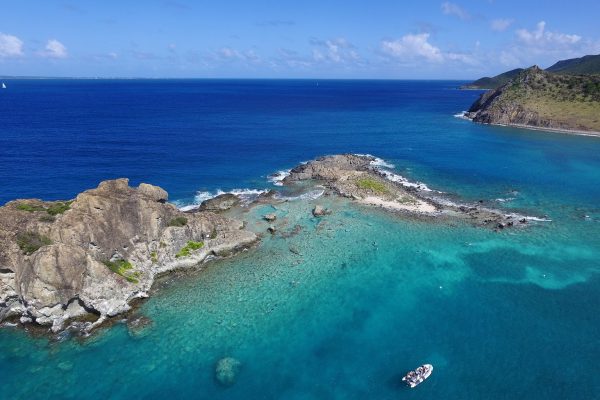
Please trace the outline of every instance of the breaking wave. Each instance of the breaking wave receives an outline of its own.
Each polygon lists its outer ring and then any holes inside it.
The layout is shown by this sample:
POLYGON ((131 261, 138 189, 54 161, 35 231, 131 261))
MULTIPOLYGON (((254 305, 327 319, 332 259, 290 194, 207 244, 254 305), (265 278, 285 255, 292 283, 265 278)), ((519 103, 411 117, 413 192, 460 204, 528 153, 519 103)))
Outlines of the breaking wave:
POLYGON ((260 195, 269 192, 265 189, 235 189, 228 191, 224 191, 220 189, 212 192, 210 191, 198 191, 194 197, 194 200, 192 204, 182 205, 177 202, 174 204, 182 211, 187 211, 197 209, 201 204, 203 202, 223 194, 233 194, 239 197, 243 204, 248 204, 255 200, 260 195))
POLYGON ((356 156, 365 157, 370 157, 375 159, 370 162, 372 166, 376 167, 391 168, 395 168, 395 165, 391 164, 380 158, 372 155, 370 154, 355 154, 356 156))
POLYGON ((468 120, 470 121, 472 119, 467 116, 468 112, 466 111, 462 111, 462 112, 455 114, 454 115, 455 118, 464 119, 464 120, 468 120))
POLYGON ((272 183, 273 185, 278 186, 283 186, 283 182, 282 182, 286 177, 290 175, 291 169, 286 169, 288 170, 281 170, 268 176, 268 181, 272 183))
POLYGON ((315 189, 297 196, 283 196, 279 194, 276 195, 276 198, 283 200, 315 200, 319 198, 324 194, 325 190, 323 187, 318 187, 315 189))

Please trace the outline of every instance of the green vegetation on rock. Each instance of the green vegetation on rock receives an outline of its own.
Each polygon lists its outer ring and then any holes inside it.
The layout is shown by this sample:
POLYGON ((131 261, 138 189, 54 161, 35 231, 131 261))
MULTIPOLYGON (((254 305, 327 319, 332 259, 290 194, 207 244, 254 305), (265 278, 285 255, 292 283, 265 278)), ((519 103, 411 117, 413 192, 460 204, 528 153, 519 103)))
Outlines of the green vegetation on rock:
POLYGON ((191 252, 192 251, 197 250, 203 247, 204 243, 202 242, 188 241, 186 245, 177 253, 175 257, 177 258, 190 256, 191 252))
MULTIPOLYGON (((19 210, 29 212, 36 212, 43 211, 47 212, 51 216, 55 216, 61 214, 70 209, 70 205, 74 202, 72 201, 68 201, 66 202, 58 202, 52 203, 48 206, 40 205, 36 205, 28 203, 21 203, 15 206, 19 210)), ((43 222, 51 222, 47 220, 43 222)))
POLYGON ((28 212, 45 211, 47 210, 42 206, 29 204, 30 203, 20 203, 15 207, 19 210, 28 212))
POLYGON ((65 202, 60 202, 54 203, 49 206, 46 211, 49 215, 53 216, 64 213, 65 211, 69 210, 71 205, 74 201, 69 201, 65 202))
POLYGON ((183 217, 184 216, 180 216, 175 218, 174 218, 169 222, 169 226, 174 227, 182 227, 186 225, 188 221, 187 218, 183 217))
POLYGON ((128 281, 132 283, 139 283, 138 279, 141 274, 137 271, 130 271, 133 269, 133 265, 127 260, 119 259, 121 260, 109 261, 102 262, 113 272, 123 277, 128 281))
POLYGON ((17 244, 24 254, 28 255, 32 254, 40 248, 44 246, 51 245, 52 241, 48 237, 32 232, 25 232, 17 235, 16 240, 17 244))
POLYGON ((546 71, 561 74, 577 75, 596 74, 600 74, 600 55, 588 55, 583 57, 558 61, 557 63, 546 69, 546 71))
POLYGON ((152 253, 150 254, 152 263, 157 263, 158 261, 158 256, 156 251, 152 251, 154 252, 150 252, 152 253))
POLYGON ((535 66, 522 72, 508 84, 495 90, 484 93, 473 105, 469 111, 474 121, 479 122, 496 124, 517 125, 556 129, 564 129, 588 131, 600 131, 600 75, 560 75, 544 71, 535 66))
POLYGON ((39 220, 41 222, 51 223, 55 221, 55 217, 51 215, 44 215, 40 217, 39 220))
MULTIPOLYGON (((544 71, 560 75, 589 75, 600 74, 600 55, 587 55, 582 57, 564 60, 559 61, 544 71)), ((462 86, 461 89, 495 89, 506 84, 511 80, 517 77, 525 69, 519 68, 498 75, 493 77, 487 77, 481 78, 471 83, 462 86)))
POLYGON ((523 70, 522 68, 519 68, 497 75, 493 77, 487 77, 481 78, 469 84, 461 86, 462 89, 494 89, 499 87, 509 82, 509 81, 520 74, 523 70))
POLYGON ((357 187, 361 189, 370 190, 377 193, 381 194, 388 193, 388 189, 383 183, 376 180, 372 178, 360 178, 356 183, 357 187))

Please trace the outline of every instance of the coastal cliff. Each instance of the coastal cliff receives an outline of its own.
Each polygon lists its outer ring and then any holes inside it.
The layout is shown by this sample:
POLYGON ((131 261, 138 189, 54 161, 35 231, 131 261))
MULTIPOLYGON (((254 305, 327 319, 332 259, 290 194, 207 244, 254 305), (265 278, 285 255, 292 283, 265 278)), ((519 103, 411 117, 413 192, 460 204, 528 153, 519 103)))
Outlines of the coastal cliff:
POLYGON ((167 201, 167 192, 156 186, 141 184, 136 188, 129 187, 127 178, 101 182, 98 188, 82 192, 73 201, 47 202, 36 200, 17 200, 0 207, 0 320, 19 318, 21 322, 50 325, 55 332, 63 329, 67 321, 74 320, 78 330, 89 330, 111 317, 129 310, 131 301, 147 296, 157 274, 184 267, 191 267, 212 256, 225 256, 252 245, 258 239, 255 234, 244 229, 243 223, 208 211, 183 213, 167 201))
POLYGON ((567 131, 600 132, 600 76, 596 75, 581 76, 577 75, 558 75, 544 71, 535 66, 523 71, 503 86, 485 93, 473 104, 466 115, 474 121, 487 124, 506 125, 567 131))

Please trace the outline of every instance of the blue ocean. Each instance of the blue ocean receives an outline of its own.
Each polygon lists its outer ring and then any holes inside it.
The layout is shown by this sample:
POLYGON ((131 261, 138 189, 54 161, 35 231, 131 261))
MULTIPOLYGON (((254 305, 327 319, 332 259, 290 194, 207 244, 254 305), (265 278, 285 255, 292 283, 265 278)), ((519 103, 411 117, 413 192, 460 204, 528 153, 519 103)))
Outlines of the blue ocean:
POLYGON ((108 178, 129 177, 131 184, 146 182, 164 187, 177 206, 193 205, 220 191, 246 192, 274 188, 269 176, 321 155, 349 152, 374 155, 393 165, 397 173, 467 202, 483 201, 487 205, 540 217, 525 229, 496 232, 460 223, 451 224, 405 218, 335 198, 297 199, 273 210, 268 204, 250 209, 241 216, 260 232, 261 215, 269 211, 303 229, 293 237, 265 236, 259 246, 236 257, 207 263, 197 270, 178 272, 159 280, 152 296, 134 311, 153 320, 143 335, 134 335, 118 319, 89 338, 47 338, 9 327, 0 328, 0 399, 393 399, 600 399, 600 138, 474 124, 454 116, 468 108, 481 92, 457 90, 462 81, 234 80, 10 80, 0 95, 0 204, 16 198, 68 199, 108 178), (234 357, 242 363, 236 384, 224 389, 214 379, 215 362, 224 357, 234 357), (423 363, 434 364, 433 375, 419 387, 410 390, 401 384, 401 375, 423 363), (334 212, 321 222, 309 213, 315 204, 324 204, 334 212))

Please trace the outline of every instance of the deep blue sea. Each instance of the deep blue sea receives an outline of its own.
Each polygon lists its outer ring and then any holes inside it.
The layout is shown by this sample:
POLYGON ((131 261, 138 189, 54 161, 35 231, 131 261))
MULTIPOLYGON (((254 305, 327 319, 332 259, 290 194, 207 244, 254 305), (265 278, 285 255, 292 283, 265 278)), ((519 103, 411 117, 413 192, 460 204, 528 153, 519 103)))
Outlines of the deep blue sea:
POLYGON ((296 237, 266 237, 258 247, 235 258, 208 263, 202 270, 175 274, 159 283, 152 297, 137 311, 154 321, 144 336, 131 335, 124 324, 115 324, 86 340, 68 339, 60 342, 32 336, 12 328, 0 328, 0 399, 381 399, 600 399, 600 138, 477 125, 453 116, 469 107, 481 92, 456 90, 461 81, 223 80, 10 80, 0 94, 0 204, 16 198, 68 199, 108 178, 129 177, 133 185, 144 181, 164 187, 178 206, 191 204, 218 190, 273 188, 267 176, 320 155, 345 152, 374 154, 393 164, 400 174, 467 201, 483 200, 493 207, 517 210, 552 221, 535 223, 525 230, 497 232, 465 225, 415 221, 330 198, 292 201, 274 210, 261 206, 243 215, 252 230, 265 231, 260 215, 276 211, 283 231, 297 224, 304 228, 296 237), (235 386, 222 389, 214 380, 214 362, 229 355, 243 363, 235 386), (431 378, 415 389, 407 389, 398 382, 404 373, 427 361, 435 366, 431 378), (321 222, 309 214, 316 203, 328 205, 334 213, 321 222))

